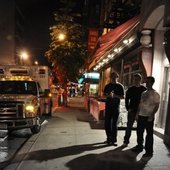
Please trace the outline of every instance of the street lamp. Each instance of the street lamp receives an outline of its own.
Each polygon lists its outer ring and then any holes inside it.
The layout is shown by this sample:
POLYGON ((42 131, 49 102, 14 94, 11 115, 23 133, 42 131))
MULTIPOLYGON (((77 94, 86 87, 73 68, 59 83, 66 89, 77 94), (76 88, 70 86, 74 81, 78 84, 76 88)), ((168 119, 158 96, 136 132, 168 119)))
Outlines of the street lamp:
POLYGON ((63 41, 66 37, 66 35, 62 33, 61 32, 58 36, 59 41, 63 41))
POLYGON ((37 65, 38 65, 38 61, 35 61, 34 64, 37 65))
POLYGON ((24 64, 24 60, 28 59, 28 54, 26 52, 22 52, 20 56, 20 62, 23 66, 24 64))

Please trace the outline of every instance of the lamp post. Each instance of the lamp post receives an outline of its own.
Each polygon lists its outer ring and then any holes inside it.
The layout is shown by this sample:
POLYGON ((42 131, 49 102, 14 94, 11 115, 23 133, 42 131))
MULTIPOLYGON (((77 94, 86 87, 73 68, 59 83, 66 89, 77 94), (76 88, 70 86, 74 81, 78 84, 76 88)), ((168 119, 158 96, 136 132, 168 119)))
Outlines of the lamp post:
POLYGON ((37 65, 38 65, 38 61, 35 61, 34 64, 37 65))
POLYGON ((66 36, 66 35, 62 33, 61 32, 58 36, 59 41, 61 41, 65 40, 66 36))
POLYGON ((24 60, 28 59, 28 54, 26 52, 22 52, 20 56, 20 61, 21 65, 24 65, 24 60))

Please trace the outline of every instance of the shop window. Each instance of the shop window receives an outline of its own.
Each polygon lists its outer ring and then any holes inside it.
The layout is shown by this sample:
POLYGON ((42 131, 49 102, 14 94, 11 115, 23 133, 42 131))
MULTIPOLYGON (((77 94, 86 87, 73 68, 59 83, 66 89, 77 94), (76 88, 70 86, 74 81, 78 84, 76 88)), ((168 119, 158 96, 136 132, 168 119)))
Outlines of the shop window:
POLYGON ((45 69, 39 69, 39 74, 45 74, 46 73, 45 69))
POLYGON ((129 73, 129 68, 125 68, 124 71, 124 73, 129 73))
POLYGON ((98 84, 90 84, 89 87, 89 95, 92 96, 97 96, 98 94, 98 84))
POLYGON ((132 71, 135 71, 140 69, 139 66, 139 64, 137 63, 135 64, 133 64, 132 67, 132 71))
POLYGON ((128 74, 124 76, 123 79, 123 83, 125 87, 125 91, 128 87, 129 85, 129 74, 128 74))
POLYGON ((124 74, 126 74, 130 72, 130 68, 131 68, 130 64, 126 64, 128 65, 124 65, 124 74))
POLYGON ((0 69, 0 74, 4 74, 4 69, 0 69))

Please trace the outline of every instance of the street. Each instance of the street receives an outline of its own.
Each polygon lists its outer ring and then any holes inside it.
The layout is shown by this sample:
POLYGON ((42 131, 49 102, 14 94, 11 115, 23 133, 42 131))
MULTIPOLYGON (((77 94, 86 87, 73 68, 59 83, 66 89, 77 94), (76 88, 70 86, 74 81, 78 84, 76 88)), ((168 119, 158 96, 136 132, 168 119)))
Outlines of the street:
POLYGON ((7 131, 0 131, 0 168, 2 168, 8 161, 8 160, 12 158, 18 150, 28 139, 32 134, 31 133, 28 129, 23 129, 25 130, 14 131, 9 137, 7 131))
MULTIPOLYGON (((4 130, 0 130, 0 168, 4 167, 15 155, 18 151, 25 143, 29 138, 33 136, 33 135, 29 128, 28 130, 26 127, 26 129, 16 130, 9 134, 8 135, 8 131, 4 130)), ((47 116, 43 116, 42 119, 42 129, 45 123, 48 118, 47 116)))
POLYGON ((68 107, 56 107, 53 111, 52 117, 45 120, 40 133, 32 135, 28 139, 17 152, 14 157, 3 170, 35 170, 39 169, 44 170, 80 170, 78 169, 87 170, 109 170, 113 169, 120 170, 144 170, 155 169, 162 170, 160 169, 169 170, 170 165, 169 158, 169 152, 167 148, 164 144, 161 138, 154 136, 155 140, 154 154, 152 158, 147 159, 142 157, 144 152, 138 153, 133 153, 130 149, 136 145, 136 132, 133 130, 130 144, 126 148, 122 147, 124 132, 124 130, 118 130, 118 146, 108 146, 102 142, 106 140, 106 138, 102 123, 96 122, 92 116, 83 108, 83 97, 75 97, 69 99, 68 107))
MULTIPOLYGON (((11 133, 9 134, 7 130, 0 130, 0 169, 5 166, 5 165, 9 163, 9 162, 15 155, 18 151, 27 141, 30 137, 33 137, 33 135, 32 133, 29 128, 27 128, 25 129, 15 130, 11 133)), ((49 117, 45 115, 44 114, 41 118, 41 122, 42 127, 41 127, 42 129, 47 122, 47 119, 49 119, 49 117)), ((55 96, 53 96, 53 111, 58 104, 55 96)), ((36 140, 36 137, 32 138, 35 140, 36 140)), ((37 134, 38 135, 34 135, 35 136, 39 135, 37 134)))

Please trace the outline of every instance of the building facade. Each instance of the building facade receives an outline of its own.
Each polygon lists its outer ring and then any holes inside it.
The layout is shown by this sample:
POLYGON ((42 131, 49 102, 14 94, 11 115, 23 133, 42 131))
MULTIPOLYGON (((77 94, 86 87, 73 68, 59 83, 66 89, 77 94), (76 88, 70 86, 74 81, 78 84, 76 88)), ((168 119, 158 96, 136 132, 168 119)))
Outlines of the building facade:
POLYGON ((170 36, 169 33, 170 23, 169 16, 170 18, 170 13, 168 7, 170 7, 170 2, 167 0, 161 1, 163 0, 158 0, 156 1, 152 0, 148 2, 148 1, 144 0, 142 4, 141 14, 142 18, 141 21, 140 30, 151 30, 154 34, 152 48, 153 53, 152 56, 153 57, 151 75, 153 75, 156 79, 155 85, 155 89, 160 93, 161 97, 161 101, 160 108, 157 114, 156 115, 156 124, 155 126, 160 128, 163 129, 163 133, 164 141, 166 144, 170 145, 170 102, 169 98, 170 80, 170 67, 169 60, 170 62, 170 57, 169 53, 167 49, 170 49, 169 40, 170 36))
POLYGON ((120 75, 120 81, 127 87, 132 84, 131 78, 134 73, 141 73, 143 76, 143 82, 145 83, 146 76, 154 76, 156 81, 155 82, 154 87, 159 93, 161 97, 161 101, 159 109, 156 115, 155 126, 155 133, 159 134, 164 140, 167 145, 170 145, 170 98, 169 94, 170 84, 170 55, 169 51, 170 47, 170 35, 169 31, 170 23, 170 13, 168 10, 170 3, 168 0, 163 1, 159 0, 156 1, 152 0, 148 2, 147 0, 143 0, 141 6, 141 12, 138 20, 132 19, 122 25, 122 30, 120 26, 112 30, 108 33, 99 38, 102 40, 103 44, 101 43, 100 47, 94 52, 93 57, 89 65, 89 69, 92 69, 100 72, 101 76, 99 87, 99 96, 103 96, 103 88, 110 80, 110 73, 113 71, 117 71, 120 75), (117 32, 118 38, 113 41, 114 37, 117 32), (122 35, 122 32, 126 27, 127 31, 122 35), (129 43, 125 44, 125 39, 129 43), (133 25, 130 28, 130 23, 133 25), (107 42, 110 41, 110 44, 107 42), (109 39, 108 37, 112 37, 109 39))
POLYGON ((17 64, 18 64, 19 61, 18 50, 22 43, 23 24, 24 18, 21 11, 20 10, 18 5, 15 0, 1 0, 0 3, 0 9, 1 7, 0 14, 0 57, 0 61, 2 65, 17 64))

